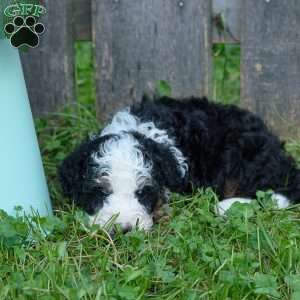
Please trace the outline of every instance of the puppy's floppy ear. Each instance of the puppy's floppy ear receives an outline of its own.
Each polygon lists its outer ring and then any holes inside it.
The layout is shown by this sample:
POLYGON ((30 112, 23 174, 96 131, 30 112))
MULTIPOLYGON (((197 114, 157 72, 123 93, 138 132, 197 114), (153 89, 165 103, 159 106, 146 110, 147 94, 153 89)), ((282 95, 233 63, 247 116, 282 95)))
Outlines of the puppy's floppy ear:
POLYGON ((58 177, 61 184, 64 195, 70 198, 74 197, 74 195, 80 193, 81 189, 81 183, 84 178, 85 166, 87 160, 90 154, 91 142, 88 138, 85 142, 84 142, 68 156, 64 159, 58 170, 58 177))
POLYGON ((135 134, 136 137, 140 142, 143 148, 143 151, 146 157, 148 156, 153 162, 153 176, 167 188, 173 192, 181 192, 185 190, 187 183, 187 176, 183 177, 182 176, 178 162, 175 158, 170 149, 167 145, 162 144, 158 143, 151 139, 139 134, 135 134))
POLYGON ((62 187, 64 195, 71 198, 76 198, 79 194, 86 193, 90 186, 86 184, 83 184, 90 175, 91 169, 89 165, 92 153, 98 152, 102 143, 114 136, 115 135, 107 135, 102 137, 96 137, 88 138, 79 146, 68 156, 64 160, 58 170, 58 177, 62 187))

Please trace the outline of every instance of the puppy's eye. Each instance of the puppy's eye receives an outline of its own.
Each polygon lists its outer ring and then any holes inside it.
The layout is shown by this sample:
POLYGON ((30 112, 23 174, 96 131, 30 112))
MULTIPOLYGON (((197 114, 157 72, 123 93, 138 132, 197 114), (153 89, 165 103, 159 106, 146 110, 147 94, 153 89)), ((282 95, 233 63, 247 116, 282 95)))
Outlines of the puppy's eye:
POLYGON ((136 193, 137 196, 146 196, 144 195, 148 194, 152 192, 152 190, 151 186, 144 186, 144 188, 137 190, 136 193))
POLYGON ((144 191, 142 190, 137 190, 136 193, 137 196, 142 196, 144 193, 144 191))
POLYGON ((106 195, 107 196, 113 193, 112 192, 112 191, 110 187, 99 187, 100 190, 102 194, 106 195))
POLYGON ((98 187, 95 188, 95 192, 102 194, 102 195, 107 196, 111 194, 112 192, 111 190, 102 188, 98 186, 98 187))
POLYGON ((102 193, 107 196, 111 194, 112 192, 108 190, 101 190, 102 193))

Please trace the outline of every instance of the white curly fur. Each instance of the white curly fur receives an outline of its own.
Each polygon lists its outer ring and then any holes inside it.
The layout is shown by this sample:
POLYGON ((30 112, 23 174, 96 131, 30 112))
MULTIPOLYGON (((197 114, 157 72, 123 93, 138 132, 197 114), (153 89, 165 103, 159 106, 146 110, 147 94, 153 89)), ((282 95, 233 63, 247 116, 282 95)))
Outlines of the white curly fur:
POLYGON ((92 218, 92 222, 102 225, 106 224, 110 220, 112 216, 116 215, 116 222, 120 224, 123 228, 133 227, 137 226, 146 230, 150 229, 153 223, 152 216, 147 213, 144 206, 140 204, 135 194, 135 192, 141 189, 151 181, 151 172, 152 166, 151 162, 145 161, 143 154, 138 147, 138 142, 129 134, 124 133, 119 136, 117 136, 106 141, 97 152, 93 154, 93 158, 96 164, 100 166, 99 173, 99 178, 103 181, 108 183, 111 193, 106 199, 100 213, 92 218))
POLYGON ((140 204, 135 194, 136 191, 141 189, 146 185, 151 183, 151 177, 152 163, 145 160, 142 151, 138 148, 139 144, 137 140, 128 132, 133 131, 138 132, 158 143, 167 145, 177 161, 183 178, 188 170, 188 166, 185 158, 179 149, 175 147, 174 141, 170 138, 165 130, 158 129, 153 122, 148 122, 144 123, 130 113, 129 108, 115 114, 110 124, 102 130, 101 136, 115 134, 116 136, 107 140, 93 156, 96 165, 101 166, 99 169, 99 184, 106 182, 110 193, 107 197, 98 215, 91 217, 92 222, 102 225, 106 224, 110 220, 112 216, 117 215, 116 220, 123 228, 136 226, 138 223, 138 227, 146 230, 150 229, 153 223, 152 216, 147 213, 144 206, 140 204))
POLYGON ((143 123, 136 117, 131 114, 129 108, 124 110, 117 113, 113 118, 110 124, 105 127, 100 135, 102 136, 110 134, 119 134, 123 132, 134 131, 138 132, 151 139, 158 143, 167 145, 178 163, 182 177, 184 177, 188 169, 188 165, 185 158, 182 153, 175 145, 174 140, 169 137, 166 130, 162 130, 157 128, 153 122, 147 122, 143 123))

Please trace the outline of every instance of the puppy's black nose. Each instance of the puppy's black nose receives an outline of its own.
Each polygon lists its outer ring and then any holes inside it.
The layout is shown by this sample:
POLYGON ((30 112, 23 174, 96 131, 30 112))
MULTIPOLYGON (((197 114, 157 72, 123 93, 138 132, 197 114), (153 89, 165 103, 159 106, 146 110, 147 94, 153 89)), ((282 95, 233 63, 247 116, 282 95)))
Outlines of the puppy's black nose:
POLYGON ((131 224, 127 224, 123 226, 122 227, 122 231, 123 233, 127 233, 131 231, 132 229, 132 225, 131 224))

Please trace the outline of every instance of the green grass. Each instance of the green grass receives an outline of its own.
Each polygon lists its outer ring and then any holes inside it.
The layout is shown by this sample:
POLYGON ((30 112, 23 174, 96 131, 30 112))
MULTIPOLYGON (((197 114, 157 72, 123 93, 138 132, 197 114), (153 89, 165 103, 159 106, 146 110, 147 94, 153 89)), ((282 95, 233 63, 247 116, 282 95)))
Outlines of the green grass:
POLYGON ((213 72, 213 99, 219 102, 226 104, 238 104, 240 100, 240 49, 239 45, 223 44, 218 44, 213 46, 214 69, 213 72))
POLYGON ((92 44, 89 42, 77 42, 75 45, 75 75, 76 79, 77 95, 79 103, 83 104, 91 110, 94 105, 95 101, 95 92, 94 71, 94 66, 92 56, 92 44))
MULTIPOLYGON (((180 299, 184 300, 201 299, 300 299, 300 209, 295 207, 285 211, 278 211, 272 207, 269 193, 258 193, 258 200, 265 209, 259 209, 257 204, 245 205, 237 204, 232 207, 226 219, 215 215, 214 208, 217 199, 212 190, 200 190, 187 197, 176 195, 172 196, 170 215, 157 224, 150 233, 135 231, 124 235, 118 231, 113 241, 106 231, 95 226, 89 227, 84 213, 66 203, 61 194, 56 176, 57 165, 78 143, 90 133, 96 133, 99 129, 93 108, 93 102, 95 98, 92 70, 91 49, 89 44, 77 44, 76 75, 78 86, 79 105, 70 107, 61 114, 57 114, 46 120, 37 120, 36 124, 51 195, 55 210, 55 217, 23 219, 21 210, 18 218, 12 218, 0 212, 0 299, 39 299, 43 300, 58 299, 180 299)), ((239 49, 234 48, 226 50, 229 57, 225 59, 223 50, 216 48, 214 52, 216 57, 215 84, 216 98, 225 103, 230 103, 232 99, 238 99, 239 89, 235 82, 239 79, 238 66, 239 49), (229 65, 232 69, 229 74, 225 74, 229 65)), ((287 144, 287 148, 300 163, 300 142, 294 141, 287 144)))
POLYGON ((1 271, 0 292, 2 299, 239 299, 290 299, 290 295, 299 295, 300 287, 299 264, 300 260, 299 241, 299 213, 297 209, 289 211, 261 210, 254 206, 244 205, 235 205, 227 219, 215 216, 212 209, 217 197, 208 190, 196 193, 193 197, 173 197, 171 218, 156 226, 151 233, 133 232, 125 235, 118 233, 113 242, 104 231, 95 226, 90 228, 85 217, 80 211, 57 212, 57 217, 35 220, 31 228, 24 222, 1 215, 0 233, 2 238, 1 242, 0 273, 1 271), (29 235, 35 242, 27 241, 29 235), (44 236, 43 232, 49 232, 48 237, 44 236))

